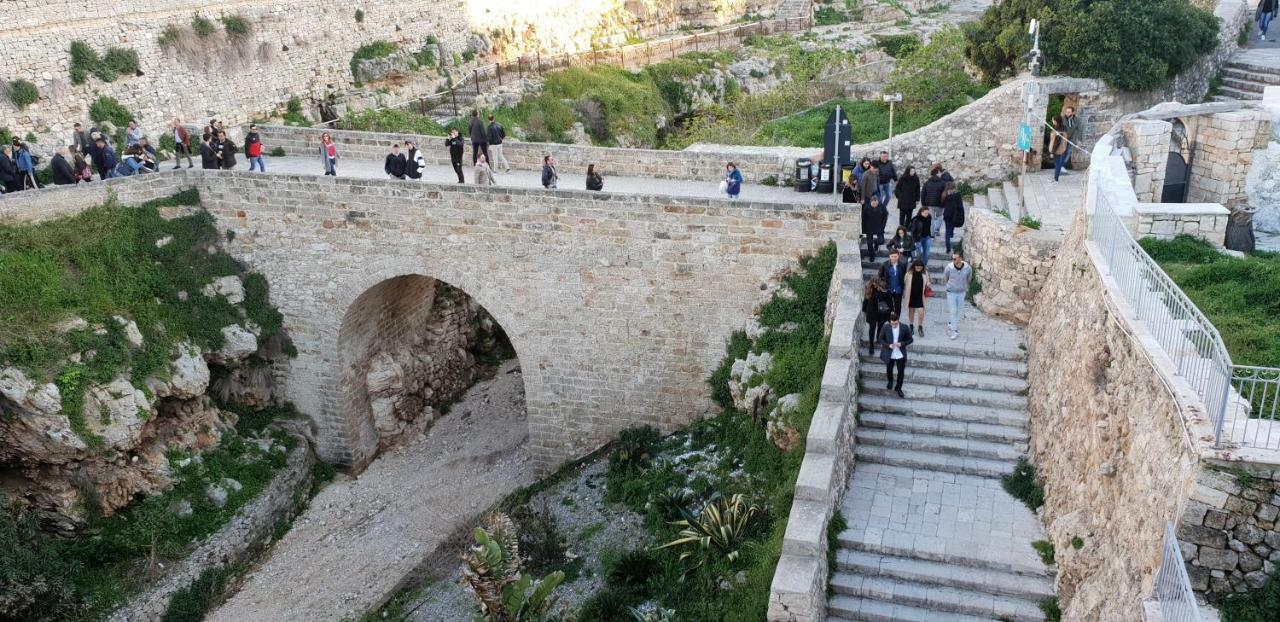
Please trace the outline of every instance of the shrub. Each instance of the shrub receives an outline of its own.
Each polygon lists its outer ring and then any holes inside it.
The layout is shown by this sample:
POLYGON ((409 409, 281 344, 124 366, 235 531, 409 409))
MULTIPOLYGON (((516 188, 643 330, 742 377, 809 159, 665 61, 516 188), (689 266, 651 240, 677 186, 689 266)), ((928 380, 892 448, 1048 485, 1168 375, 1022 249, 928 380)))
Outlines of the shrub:
POLYGON ((1217 605, 1223 622, 1274 622, 1276 611, 1280 611, 1280 573, 1271 576, 1263 587, 1243 593, 1230 594, 1217 605))
POLYGON ((161 622, 201 622, 211 607, 221 596, 228 582, 236 573, 237 569, 232 567, 208 568, 190 585, 174 593, 166 610, 161 618, 161 622))
POLYGON ((567 562, 565 540, 554 515, 545 504, 536 510, 528 505, 519 506, 511 512, 511 518, 518 529, 518 540, 521 553, 529 570, 540 573, 544 573, 558 568, 567 562))
POLYGON ((286 151, 283 147, 277 146, 272 148, 270 152, 270 156, 275 157, 284 157, 287 155, 286 151))
POLYGON ((936 32, 929 43, 912 51, 896 64, 890 75, 886 91, 903 93, 902 108, 908 111, 918 111, 940 106, 957 107, 979 92, 980 88, 964 70, 965 35, 958 27, 948 26, 936 32))
POLYGON ((1157 88, 1190 66, 1202 55, 1213 49, 1217 42, 1217 20, 1210 12, 1195 6, 1187 0, 1155 0, 1148 2, 1133 0, 1105 0, 1098 2, 1079 0, 1002 0, 987 9, 980 21, 966 27, 966 56, 981 72, 988 83, 995 84, 1004 76, 1014 73, 1023 63, 1031 43, 1026 31, 1029 20, 1035 18, 1041 21, 1041 47, 1044 52, 1045 72, 1102 79, 1115 88, 1133 91, 1157 88))
POLYGON ((476 57, 476 50, 468 49, 463 51, 461 55, 463 62, 465 63, 473 61, 476 57))
POLYGON ((363 23, 365 18, 365 14, 363 10, 358 8, 354 13, 354 18, 357 23, 363 23))
POLYGON ((1024 503, 1032 512, 1036 512, 1044 503, 1044 489, 1036 482, 1035 468, 1025 457, 1021 457, 1012 472, 1002 478, 1002 486, 1010 495, 1024 503))
POLYGON ((721 554, 730 562, 737 560, 740 555, 740 548, 753 518, 761 512, 758 507, 747 502, 741 493, 704 505, 698 515, 685 511, 685 518, 672 524, 682 527, 676 539, 658 548, 691 547, 695 550, 685 550, 680 555, 681 561, 693 557, 697 559, 696 566, 706 562, 708 553, 713 551, 721 554))
POLYGON ((191 26, 194 32, 201 38, 205 38, 213 34, 215 29, 212 21, 199 15, 193 15, 191 22, 191 26))
POLYGON ((83 593, 75 578, 84 571, 78 560, 59 554, 55 541, 40 530, 37 516, 26 511, 0 494, 0 596, 0 618, 8 620, 56 620, 77 618, 85 608, 84 601, 88 595, 83 593))
POLYGON ((1041 228, 1042 224, 1040 220, 1028 215, 1024 215, 1019 218, 1018 224, 1024 227, 1037 230, 1041 228))
POLYGON ((1045 565, 1051 565, 1055 563, 1055 548, 1052 542, 1045 540, 1037 540, 1030 543, 1040 557, 1045 565))
POLYGON ((649 425, 645 425, 622 430, 615 444, 614 450, 610 457, 611 462, 625 466, 640 466, 647 463, 653 450, 659 439, 659 433, 657 429, 649 425))
POLYGON ((83 84, 91 73, 95 72, 101 61, 97 53, 87 43, 74 39, 70 44, 70 53, 69 70, 71 82, 76 85, 83 84))
POLYGON ((101 68, 95 75, 107 82, 113 81, 116 76, 138 74, 140 70, 140 63, 137 51, 129 48, 110 47, 102 57, 101 68))
POLYGON ((375 40, 356 49, 350 60, 350 69, 355 80, 359 81, 358 65, 361 60, 386 57, 391 55, 398 50, 398 45, 394 43, 384 40, 375 40))
POLYGON ((606 587, 592 595, 579 607, 576 619, 584 621, 599 622, 635 622, 634 618, 629 612, 629 608, 640 603, 642 598, 631 593, 606 587))
POLYGON ((134 117, 118 100, 109 96, 101 96, 89 105, 89 118, 96 123, 108 122, 119 128, 125 128, 134 117))
POLYGON ((1040 601, 1038 605, 1045 617, 1045 622, 1060 622, 1062 614, 1057 596, 1040 601))
POLYGON ((554 572, 538 582, 521 573, 522 562, 514 526, 508 517, 494 513, 487 519, 485 528, 476 528, 473 533, 476 544, 463 555, 463 579, 479 602, 482 620, 489 622, 539 622, 550 618, 558 600, 554 592, 564 578, 564 572, 554 572))
POLYGON ((610 586, 636 595, 647 596, 649 592, 649 583, 660 573, 660 567, 652 552, 645 549, 638 549, 626 553, 606 566, 604 573, 610 586))
POLYGON ((219 20, 223 23, 224 30, 230 39, 236 40, 245 38, 251 34, 251 27, 249 23, 243 16, 238 15, 222 16, 219 20))
POLYGON ((157 40, 158 45, 163 48, 169 48, 176 47, 181 39, 182 34, 181 29, 174 25, 169 25, 164 28, 157 40))
POLYGON ((427 43, 414 56, 415 63, 420 67, 432 67, 436 65, 436 60, 434 44, 427 43))
POLYGON ((908 33, 909 34, 887 35, 874 35, 876 47, 882 49, 890 56, 894 58, 903 58, 921 47, 921 40, 916 34, 908 33))
POLYGON ((543 96, 554 99, 571 100, 580 106, 587 102, 593 102, 600 115, 599 123, 589 129, 594 140, 601 144, 615 144, 618 136, 626 136, 639 146, 654 146, 657 142, 656 118, 666 112, 666 108, 654 82, 643 73, 637 75, 613 65, 601 65, 588 68, 575 67, 549 74, 544 81, 543 96))
POLYGON ((303 113, 303 108, 302 103, 299 98, 295 96, 290 98, 287 102, 285 112, 282 116, 284 123, 291 126, 300 126, 305 127, 310 125, 309 121, 303 113))
POLYGON ((25 79, 17 79, 10 82, 8 91, 9 99, 19 110, 23 110, 29 105, 35 103, 39 98, 39 91, 35 84, 25 79))
POLYGON ((849 15, 842 11, 828 6, 822 6, 817 8, 814 14, 814 24, 819 26, 840 24, 849 21, 849 15))

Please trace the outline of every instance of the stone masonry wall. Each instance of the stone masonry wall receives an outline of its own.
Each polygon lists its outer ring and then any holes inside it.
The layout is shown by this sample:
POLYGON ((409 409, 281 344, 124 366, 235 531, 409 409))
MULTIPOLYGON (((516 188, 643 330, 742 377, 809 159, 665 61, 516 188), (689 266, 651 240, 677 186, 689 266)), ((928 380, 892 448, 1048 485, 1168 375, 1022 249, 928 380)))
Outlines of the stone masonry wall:
POLYGON ((1116 306, 1098 264, 1085 248, 1083 215, 1078 215, 1046 280, 1028 327, 1028 368, 1032 458, 1047 495, 1040 516, 1057 551, 1057 585, 1066 621, 1117 622, 1132 620, 1160 562, 1165 521, 1177 515, 1196 479, 1197 461, 1182 420, 1183 408, 1174 398, 1144 350, 1151 345, 1134 337, 1131 322, 1116 306), (1077 536, 1084 546, 1077 551, 1070 543, 1077 536))
POLYGON ((1229 211, 1218 203, 1140 203, 1135 208, 1137 219, 1132 232, 1135 238, 1152 237, 1159 239, 1172 239, 1179 235, 1185 234, 1200 237, 1220 248, 1224 245, 1229 211))
POLYGON ((976 277, 984 289, 973 298, 975 303, 984 313, 1025 326, 1029 321, 1047 277, 1051 270, 1061 241, 1053 234, 1021 226, 1005 217, 983 208, 969 208, 966 218, 963 246, 965 258, 975 269, 976 277))
POLYGON ((353 87, 349 62, 355 49, 379 38, 416 52, 431 35, 440 42, 438 58, 448 59, 468 48, 480 48, 505 58, 537 51, 547 54, 572 52, 675 31, 683 27, 721 25, 748 14, 772 14, 777 0, 656 0, 651 2, 562 0, 517 4, 492 0, 364 0, 359 5, 364 21, 354 20, 356 5, 319 0, 217 1, 167 0, 127 4, 113 0, 5 0, 0 6, 7 18, 0 32, 0 75, 6 80, 24 78, 38 85, 42 99, 20 112, 5 98, 0 98, 0 124, 18 134, 51 132, 68 141, 73 122, 86 122, 89 103, 100 95, 112 96, 149 125, 161 125, 174 116, 202 120, 212 117, 239 124, 281 105, 293 96, 317 100, 353 87), (110 45, 137 50, 143 76, 123 76, 108 84, 92 76, 83 85, 72 85, 68 76, 70 41, 83 39, 101 54, 110 45), (244 16, 253 31, 241 41, 228 41, 217 18, 232 15, 244 16), (215 33, 204 40, 191 33, 190 22, 196 13, 214 21, 215 33), (158 39, 168 26, 183 29, 186 34, 179 48, 161 46, 158 39))
POLYGON ((1163 120, 1132 119, 1121 123, 1121 129, 1125 145, 1131 154, 1128 163, 1133 178, 1133 186, 1139 202, 1156 202, 1161 199, 1172 132, 1172 124, 1163 120))
POLYGON ((1230 469, 1209 467, 1200 472, 1177 531, 1192 588, 1214 602, 1231 593, 1262 587, 1280 565, 1280 468, 1256 466, 1243 469, 1238 465, 1230 465, 1230 469))
POLYGON ((1192 159, 1187 202, 1219 203, 1230 209, 1247 201, 1245 181, 1253 160, 1253 151, 1266 148, 1271 132, 1271 114, 1254 108, 1198 116, 1184 121, 1190 131, 1194 132, 1195 151, 1192 159))
POLYGON ((5 216, 18 219, 69 213, 62 200, 75 197, 87 206, 104 201, 108 190, 136 182, 145 187, 128 195, 151 198, 158 188, 196 187, 221 230, 235 232, 226 250, 269 279, 273 299, 299 354, 281 373, 285 396, 316 421, 319 454, 328 461, 360 467, 372 456, 379 440, 372 420, 349 411, 339 354, 339 331, 348 309, 367 289, 396 276, 415 274, 436 278, 465 291, 503 327, 522 363, 532 451, 544 469, 592 450, 625 427, 648 423, 667 430, 714 411, 703 381, 718 362, 731 328, 744 325, 771 278, 829 240, 856 240, 860 228, 855 215, 836 206, 817 208, 740 201, 448 185, 180 169, 114 183, 31 191, 0 201, 5 216))

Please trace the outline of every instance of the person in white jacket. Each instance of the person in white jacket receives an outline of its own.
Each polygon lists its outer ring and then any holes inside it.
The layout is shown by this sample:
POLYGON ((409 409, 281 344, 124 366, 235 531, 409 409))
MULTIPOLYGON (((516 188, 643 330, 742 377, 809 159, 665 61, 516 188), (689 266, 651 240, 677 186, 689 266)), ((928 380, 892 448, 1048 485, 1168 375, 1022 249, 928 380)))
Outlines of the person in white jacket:
POLYGON ((406 177, 413 179, 421 179, 426 165, 424 156, 412 140, 405 140, 406 150, 406 177))

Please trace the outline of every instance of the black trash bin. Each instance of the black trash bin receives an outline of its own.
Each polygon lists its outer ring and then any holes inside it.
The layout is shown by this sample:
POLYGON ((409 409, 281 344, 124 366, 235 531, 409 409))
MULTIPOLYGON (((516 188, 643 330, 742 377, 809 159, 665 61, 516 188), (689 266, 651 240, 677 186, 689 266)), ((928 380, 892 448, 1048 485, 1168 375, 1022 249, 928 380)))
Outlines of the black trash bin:
POLYGON ((794 178, 794 187, 797 192, 808 192, 812 190, 811 177, 811 171, 812 161, 807 158, 801 158, 796 160, 796 166, 794 178))
POLYGON ((815 192, 822 193, 831 194, 833 190, 834 178, 833 180, 832 168, 829 163, 824 162, 820 164, 817 182, 815 192))
MULTIPOLYGON (((843 164, 841 167, 841 172, 838 181, 837 191, 843 192, 845 186, 849 184, 850 178, 852 177, 854 168, 855 168, 853 164, 843 164)), ((854 186, 856 187, 858 181, 854 180, 854 186)))

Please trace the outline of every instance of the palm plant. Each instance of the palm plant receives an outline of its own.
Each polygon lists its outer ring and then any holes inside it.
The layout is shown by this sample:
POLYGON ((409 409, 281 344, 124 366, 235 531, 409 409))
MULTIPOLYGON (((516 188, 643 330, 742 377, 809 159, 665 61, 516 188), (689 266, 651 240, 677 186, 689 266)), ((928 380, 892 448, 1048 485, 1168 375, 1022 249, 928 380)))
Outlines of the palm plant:
POLYGON ((564 573, 559 571, 551 573, 540 582, 520 573, 522 561, 519 551, 518 535, 513 522, 505 514, 495 513, 488 518, 486 528, 476 528, 473 534, 476 542, 463 557, 466 566, 463 570, 463 582, 470 587, 479 602, 480 614, 476 620, 483 622, 557 622, 561 617, 555 610, 558 600, 553 592, 564 579, 564 573))
MULTIPOLYGON (((747 502, 741 493, 704 504, 696 517, 686 509, 681 511, 684 518, 671 524, 682 527, 677 539, 662 545, 658 549, 682 547, 689 549, 682 552, 679 559, 684 560, 699 552, 717 551, 724 554, 727 560, 734 561, 740 556, 739 548, 745 538, 751 520, 761 511, 758 507, 747 502)), ((694 568, 702 565, 706 560, 704 554, 694 568)))

